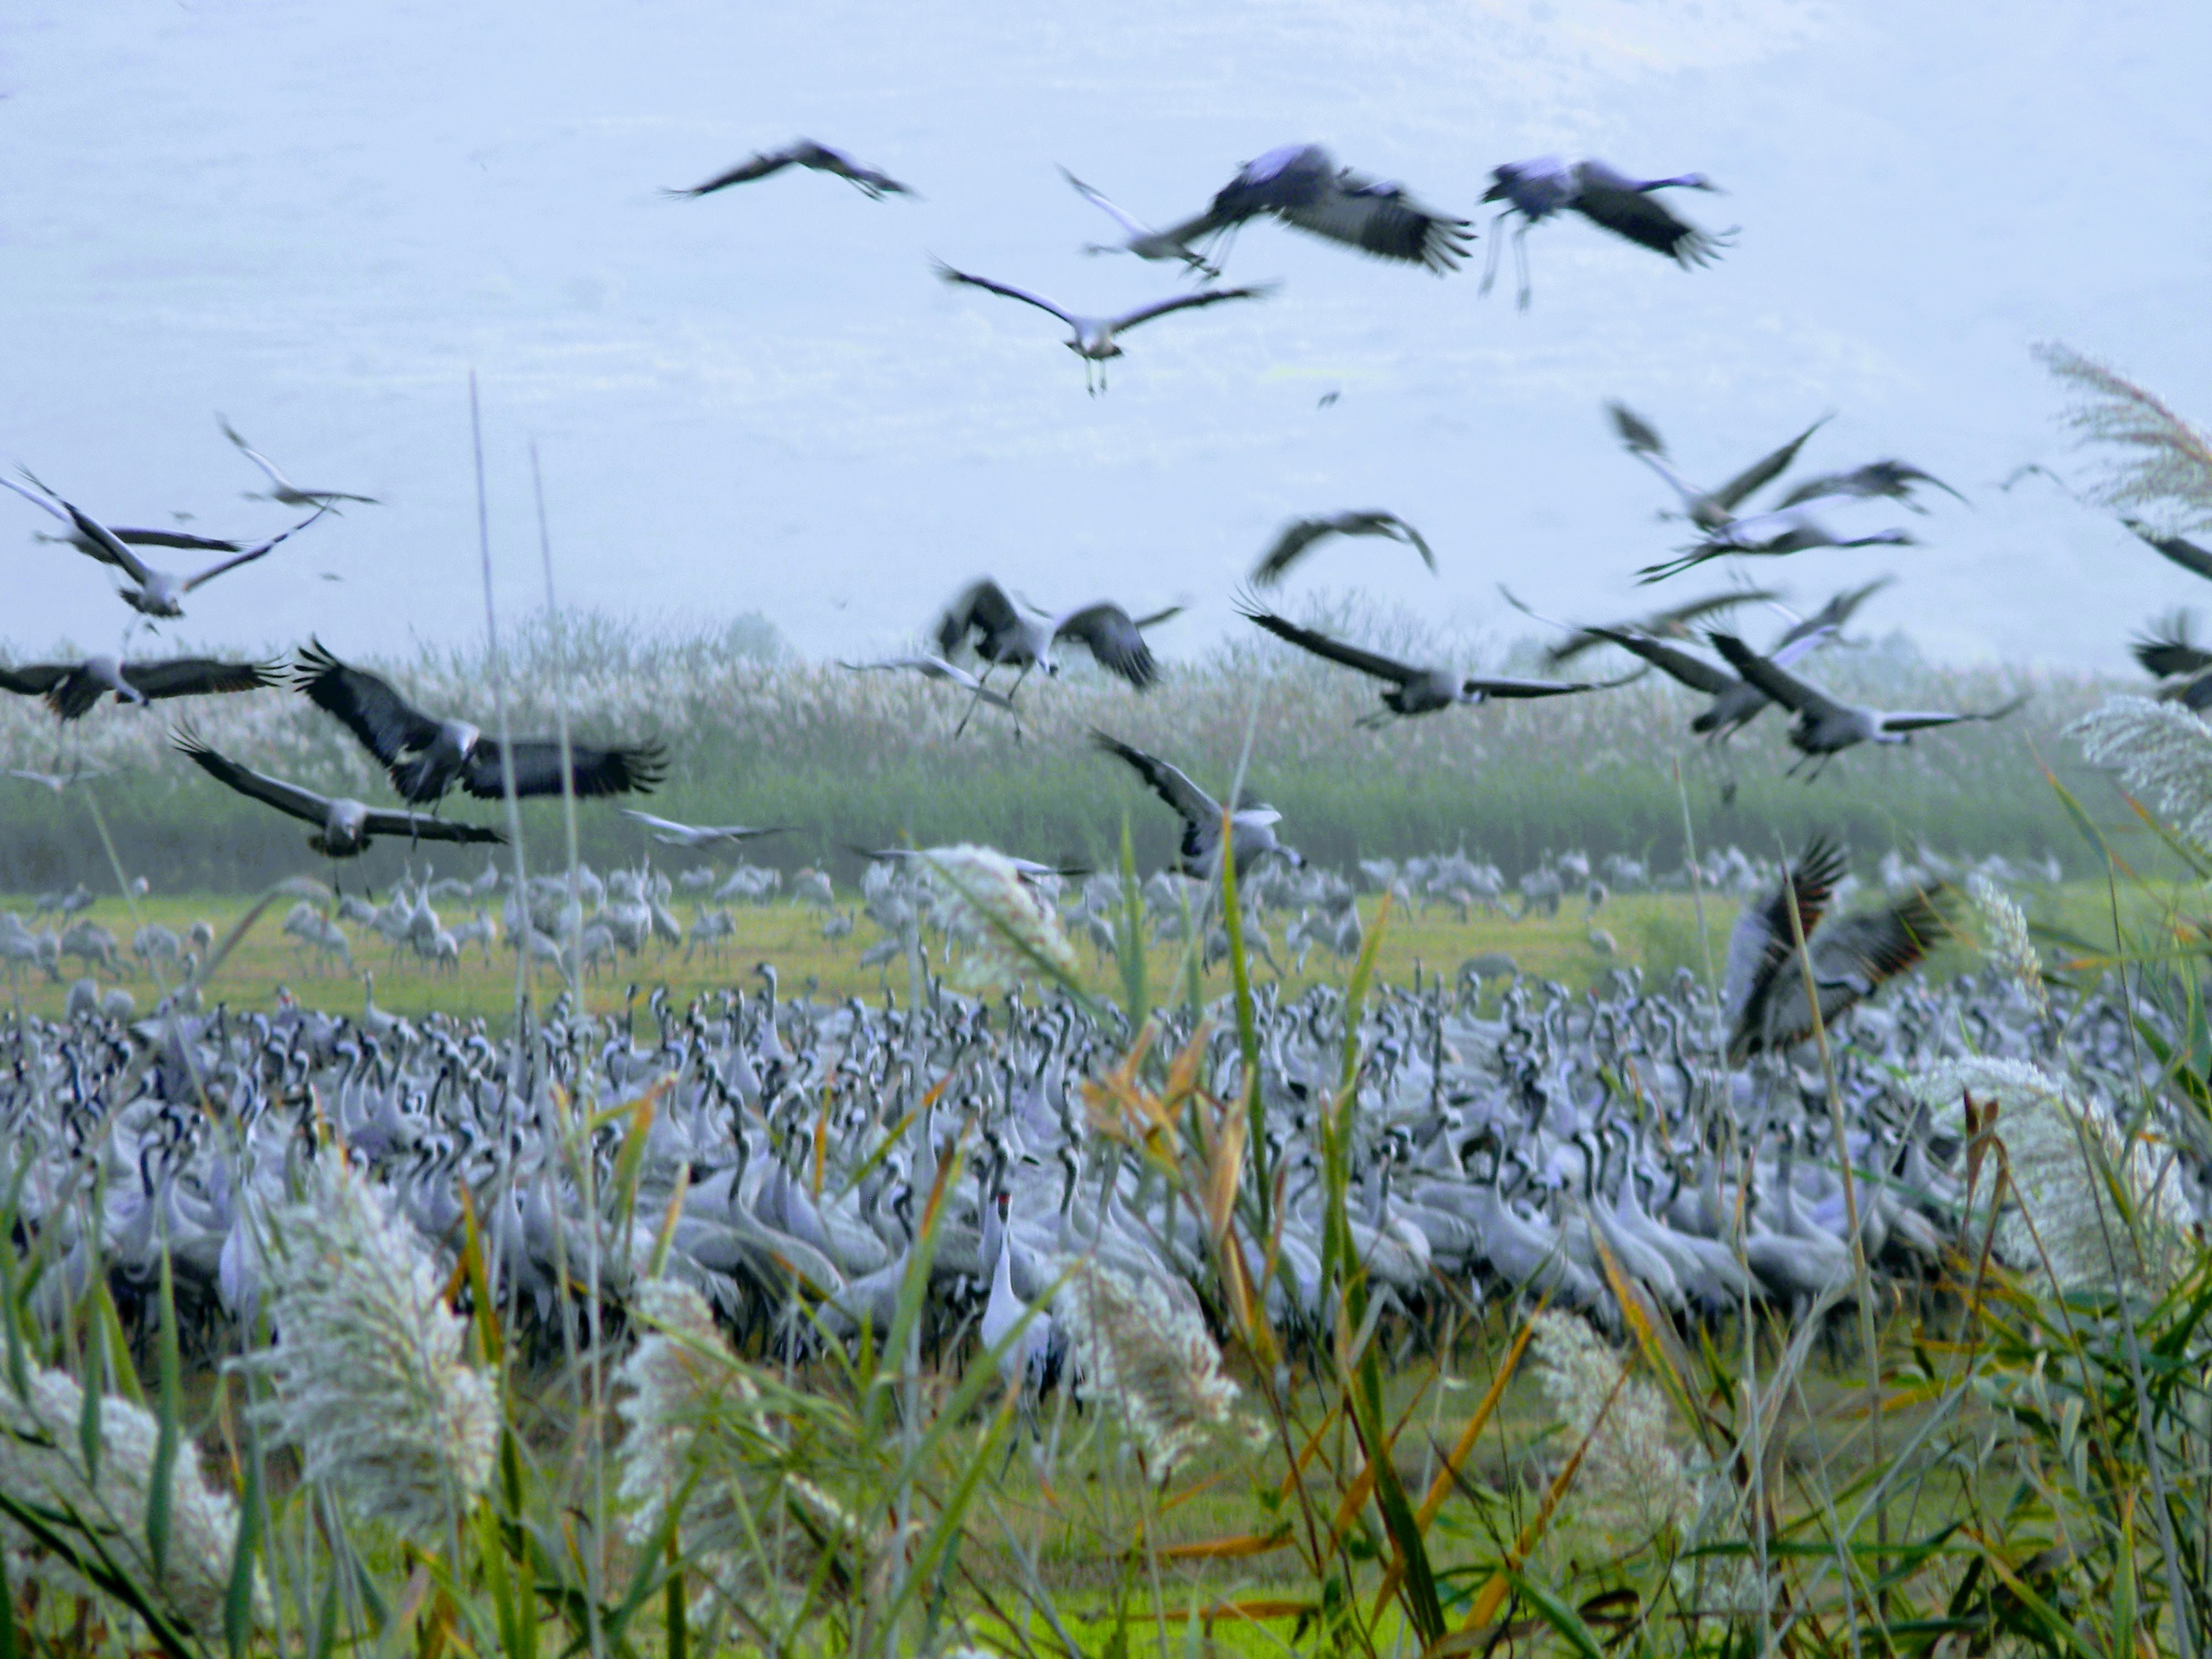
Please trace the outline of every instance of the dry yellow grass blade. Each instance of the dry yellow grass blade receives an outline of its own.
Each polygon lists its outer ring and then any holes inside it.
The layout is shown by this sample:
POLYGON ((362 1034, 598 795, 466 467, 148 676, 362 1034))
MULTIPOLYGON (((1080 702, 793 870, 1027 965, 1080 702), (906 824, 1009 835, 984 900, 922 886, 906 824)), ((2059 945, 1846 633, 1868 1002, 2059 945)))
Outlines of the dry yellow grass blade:
MULTIPOLYGON (((1457 1635, 1462 1637, 1492 1625, 1510 1590, 1511 1575, 1518 1571, 1540 1542, 1628 1377, 1625 1367, 1593 1419, 1590 1428, 1548 1487, 1536 1513, 1525 1526, 1505 1558, 1474 1598, 1470 1613, 1457 1635)), ((1437 1659, 1437 1656, 1454 1650, 1449 1637, 1425 1650, 1422 1659, 1437 1659)))

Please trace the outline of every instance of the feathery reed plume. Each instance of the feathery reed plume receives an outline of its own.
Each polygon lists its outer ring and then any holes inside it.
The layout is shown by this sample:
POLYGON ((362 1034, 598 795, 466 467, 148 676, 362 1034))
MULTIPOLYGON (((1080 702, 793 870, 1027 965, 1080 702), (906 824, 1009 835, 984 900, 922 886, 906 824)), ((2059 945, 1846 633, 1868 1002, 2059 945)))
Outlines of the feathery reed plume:
POLYGON ((1964 1133, 1964 1097, 1996 1104, 1994 1135, 2003 1146, 2017 1206, 2008 1206, 1999 1219, 1995 1242, 2004 1259, 2024 1269, 2039 1270, 2045 1259, 2059 1288, 2114 1281, 2142 1284, 2150 1268, 2164 1269, 2184 1238, 2185 1215, 2177 1168, 2141 1137, 2130 1143, 2103 1105, 2084 1100, 2071 1081, 2025 1061, 1968 1055, 1939 1064, 1911 1078, 1908 1091, 1936 1109, 1936 1121, 1953 1133, 1964 1133))
POLYGON ((851 1512, 817 1482, 787 1468, 788 1448, 761 1389, 730 1351, 700 1292, 677 1280, 657 1278, 641 1285, 632 1307, 644 1334, 615 1376, 629 1394, 616 1408, 629 1427, 619 1452, 618 1497, 629 1508, 624 1528, 633 1542, 648 1542, 667 1522, 671 1504, 682 1503, 675 1534, 680 1551, 726 1596, 739 1592, 769 1548, 779 1503, 805 1537, 787 1541, 784 1571, 803 1579, 816 1565, 805 1545, 856 1555, 861 1530, 851 1512))
POLYGON ((1649 1534, 1667 1527, 1685 1530, 1698 1514, 1698 1491, 1674 1439, 1673 1415, 1661 1391, 1644 1377, 1620 1381, 1624 1368, 1619 1356, 1579 1316, 1549 1309, 1534 1317, 1530 1351, 1540 1388, 1564 1425, 1569 1446, 1591 1437, 1574 1485, 1597 1520, 1649 1534), (1618 1383, 1619 1394, 1605 1409, 1618 1383))
POLYGON ((1966 893, 1984 957, 2013 976, 2040 1006, 2049 1007, 2039 957, 2022 909, 1995 882, 1978 872, 1966 879, 1966 893))
POLYGON ((331 1158, 325 1161, 304 1200, 283 1206, 271 1218, 268 1297, 278 1338, 270 1349, 236 1363, 270 1377, 275 1398, 259 1409, 277 1442, 300 1449, 307 1480, 322 1482, 361 1515, 386 1520, 410 1533, 436 1526, 466 1508, 489 1481, 501 1427, 500 1407, 490 1382, 461 1358, 466 1323, 441 1304, 441 1276, 411 1226, 391 1215, 362 1176, 331 1158))
POLYGON ((972 946, 961 970, 967 988, 978 991, 1006 991, 1046 970, 1073 980, 1079 964, 1054 909, 1023 878, 1014 861, 992 848, 963 844, 926 849, 921 856, 945 890, 956 928, 969 935, 972 946))
MULTIPOLYGON (((204 1484, 188 1441, 170 1471, 166 1558, 157 1572, 149 1549, 147 1519, 155 1480, 160 1425, 144 1408, 111 1394, 99 1401, 97 1464, 87 1466, 84 1394, 75 1378, 58 1370, 32 1370, 26 1397, 0 1383, 0 1492, 39 1511, 55 1532, 73 1542, 82 1538, 85 1559, 108 1563, 134 1583, 157 1609, 204 1638, 220 1633, 238 1519, 233 1499, 204 1484)), ((9 1518, 0 1517, 0 1546, 5 1546, 10 1584, 40 1582, 58 1591, 90 1598, 99 1594, 70 1563, 9 1518)))
POLYGON ((2122 508, 2161 503, 2179 507, 2189 523, 2212 521, 2212 441, 2150 392, 2108 367, 2053 342, 2034 347, 2035 354, 2050 371, 2083 394, 2083 401, 2069 415, 2069 423, 2087 442, 2117 445, 2127 456, 2095 494, 2098 500, 2122 508))
POLYGON ((1069 1336, 1085 1398, 1114 1412, 1152 1477, 1162 1480, 1212 1431, 1231 1424, 1238 1386, 1222 1374, 1220 1354, 1196 1311, 1174 1306, 1160 1285, 1149 1280, 1138 1281, 1088 1259, 1076 1268, 1056 1297, 1053 1317, 1069 1336))
POLYGON ((2212 730, 2183 707, 2130 696, 2115 696, 2069 728, 2091 763, 2117 770, 2129 792, 2151 799, 2172 826, 2197 848, 2212 849, 2212 730))

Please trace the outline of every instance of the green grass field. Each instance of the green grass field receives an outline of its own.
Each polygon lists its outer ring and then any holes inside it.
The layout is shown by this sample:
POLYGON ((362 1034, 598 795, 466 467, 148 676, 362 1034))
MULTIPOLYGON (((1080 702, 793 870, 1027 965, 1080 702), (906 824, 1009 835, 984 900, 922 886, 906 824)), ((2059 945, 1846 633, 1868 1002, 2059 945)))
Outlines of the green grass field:
MULTIPOLYGON (((1686 892, 1616 895, 1593 917, 1580 899, 1525 920, 1475 909, 1464 922, 1449 905, 1394 906, 1376 960, 1386 982, 1409 984, 1415 971, 1455 976, 1463 962, 1486 953, 1505 953, 1526 975, 1587 989, 1614 966, 1637 966, 1653 977, 1686 966, 1701 979, 1724 960, 1729 932, 1742 902, 1733 895, 1705 894, 1701 938, 1698 900, 1686 892)), ((373 974, 377 1006, 414 1017, 435 1011, 462 1017, 502 1015, 514 1007, 515 957, 501 946, 469 945, 459 971, 437 971, 407 951, 394 952, 366 927, 353 927, 353 971, 308 953, 280 930, 289 898, 273 903, 206 984, 205 995, 242 1009, 269 1008, 281 984, 312 1008, 356 1013, 363 1005, 363 974, 373 974)), ((787 994, 878 1000, 887 988, 903 1002, 908 990, 906 968, 861 969, 860 955, 883 936, 864 915, 844 939, 823 938, 824 913, 789 902, 731 908, 736 937, 692 952, 654 942, 586 979, 586 1001, 598 1010, 620 1007, 629 987, 665 986, 678 1000, 726 986, 757 989, 757 964, 774 963, 787 994)), ((98 900, 85 915, 113 933, 121 948, 123 975, 95 974, 103 986, 119 982, 146 1009, 177 975, 133 958, 129 942, 138 926, 158 922, 181 935, 204 921, 220 939, 248 909, 250 897, 204 894, 98 900)), ((2020 896, 2034 922, 2093 940, 2111 939, 2107 890, 2096 883, 2074 883, 2020 896)), ((1282 917, 1265 922, 1280 974, 1255 958, 1261 983, 1280 977, 1287 992, 1342 981, 1351 964, 1316 946, 1300 969, 1282 945, 1282 917)), ((27 970, 7 988, 14 1005, 46 1018, 58 1015, 82 965, 70 958, 59 984, 27 970)), ((1148 954, 1153 1000, 1174 1000, 1187 984, 1184 951, 1178 942, 1158 942, 1148 954)), ((1078 944, 1087 985, 1106 997, 1118 997, 1120 980, 1115 963, 1078 944)), ((565 982, 543 965, 533 977, 541 1000, 557 994, 565 982)), ((0 908, 34 921, 29 896, 0 895, 0 908)), ((1208 997, 1228 989, 1227 968, 1218 965, 1200 981, 1208 997)), ((1371 929, 1381 914, 1379 896, 1360 898, 1362 918, 1371 929)), ((450 902, 438 908, 449 927, 470 914, 450 902)), ((1955 949, 1937 962, 1937 971, 1972 960, 1955 949)), ((2147 889, 2130 899, 2131 920, 2153 902, 2147 889)), ((689 928, 696 907, 679 902, 675 911, 689 928)), ((858 896, 842 892, 841 913, 851 913, 858 896)))

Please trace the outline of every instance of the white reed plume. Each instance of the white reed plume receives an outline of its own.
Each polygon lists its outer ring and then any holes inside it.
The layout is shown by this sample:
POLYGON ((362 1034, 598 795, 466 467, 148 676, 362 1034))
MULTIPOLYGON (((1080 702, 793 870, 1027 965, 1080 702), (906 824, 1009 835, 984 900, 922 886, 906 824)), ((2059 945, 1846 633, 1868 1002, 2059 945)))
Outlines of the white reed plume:
POLYGON ((644 1334, 615 1375, 629 1393, 616 1408, 629 1427, 619 1453, 619 1497, 627 1507, 626 1532, 635 1543, 648 1542, 667 1522, 672 1504, 682 1503, 675 1534, 683 1554, 723 1595, 737 1593, 770 1547, 778 1504, 805 1535, 787 1540, 784 1571, 803 1579, 814 1565, 813 1548, 855 1549, 861 1528, 850 1511, 817 1483, 789 1470, 787 1441, 759 1387, 732 1353, 700 1292, 677 1280, 659 1278, 641 1285, 632 1305, 644 1334))
POLYGON ((2085 1099, 2072 1081, 2025 1061, 1967 1055, 1940 1063, 1909 1080, 1910 1093, 1933 1107, 1947 1132, 1964 1133, 1964 1098, 1997 1109, 1993 1133, 2004 1150, 2016 1203, 2000 1216, 1996 1246, 2007 1261, 2024 1269, 2039 1270, 2045 1259, 2059 1288, 2114 1282, 2142 1284, 2148 1268, 2163 1269, 2183 1241, 2185 1222, 2178 1164, 2141 1135, 2129 1142, 2103 1104, 2085 1099))
POLYGON ((750 1404, 758 1390, 736 1365, 704 1299, 696 1290, 678 1281, 659 1278, 640 1286, 633 1306, 645 1334, 615 1375, 629 1393, 616 1409, 629 1426, 621 1449, 620 1496, 629 1507, 627 1528, 634 1543, 648 1541, 664 1523, 670 1504, 682 1498, 685 1505, 678 1536, 690 1550, 743 1523, 714 1498, 718 1488, 709 1467, 727 1447, 717 1447, 718 1407, 731 1400, 750 1404))
POLYGON ((1966 891, 1984 956, 2011 975, 2040 1006, 2048 1006, 2039 955, 2030 934, 2026 917, 2017 903, 1988 877, 1977 872, 1967 878, 1966 891))
POLYGON ((2112 369, 2058 343, 2044 343, 2034 349, 2048 369, 2083 394, 2083 400, 2069 413, 2069 422, 2088 442, 2116 445, 2127 456, 2096 495, 2105 503, 2124 507, 2163 503, 2179 507, 2189 523, 2212 521, 2212 441, 2146 389, 2112 369))
POLYGON ((951 912, 972 939, 972 949, 963 967, 968 988, 981 991, 1007 990, 1042 973, 1073 979, 1078 971, 1078 961, 1054 909, 1024 880, 1014 862, 994 848, 965 844, 926 849, 921 856, 948 893, 951 912))
POLYGON ((2125 787, 2135 795, 2148 797, 2177 831, 2201 848, 2212 849, 2212 730, 2181 706, 2130 696, 2115 696, 2069 728, 2092 763, 2117 769, 2125 787))
MULTIPOLYGON (((163 1566, 156 1571, 148 1540, 147 1515, 155 1481, 160 1424, 146 1409, 111 1394, 100 1400, 97 1465, 88 1468, 83 1429, 85 1400, 77 1381, 58 1370, 31 1371, 27 1398, 0 1381, 0 1492, 36 1510, 90 1563, 106 1562, 137 1585, 157 1609, 204 1638, 220 1634, 238 1522, 234 1501, 204 1483, 189 1439, 179 1445, 170 1478, 168 1531, 163 1566)), ((0 1545, 5 1545, 10 1583, 17 1588, 34 1580, 56 1589, 113 1606, 65 1561, 9 1519, 0 1518, 0 1545)))
POLYGON ((1152 1476, 1163 1480, 1213 1431, 1232 1425, 1237 1384, 1222 1374, 1220 1353, 1195 1310, 1175 1306, 1159 1285, 1148 1279, 1137 1280, 1088 1260, 1075 1269, 1054 1301, 1054 1320, 1069 1336, 1085 1397, 1115 1413, 1152 1476))
POLYGON ((275 1398, 260 1410, 277 1441, 300 1449, 307 1480, 320 1482, 356 1511, 412 1532, 445 1523, 468 1506, 489 1480, 501 1425, 493 1385, 462 1359, 466 1324, 441 1303, 441 1275, 412 1227, 393 1217, 361 1176, 335 1158, 326 1158, 304 1200, 282 1207, 271 1218, 268 1273, 270 1310, 278 1334, 272 1348, 240 1363, 270 1377, 275 1398))
POLYGON ((1650 1534, 1665 1527, 1686 1530, 1698 1513, 1698 1486, 1675 1441, 1674 1415, 1659 1389, 1645 1378, 1623 1379, 1620 1358, 1579 1316, 1547 1310, 1534 1317, 1530 1349, 1540 1385, 1561 1421, 1568 1449, 1589 1441, 1574 1486, 1598 1521, 1650 1534))

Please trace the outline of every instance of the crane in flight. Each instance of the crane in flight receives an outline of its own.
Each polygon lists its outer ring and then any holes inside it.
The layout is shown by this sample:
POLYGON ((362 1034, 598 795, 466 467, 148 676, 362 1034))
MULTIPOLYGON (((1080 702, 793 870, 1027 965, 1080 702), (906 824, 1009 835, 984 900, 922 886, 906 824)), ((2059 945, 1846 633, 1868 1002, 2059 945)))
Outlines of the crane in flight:
POLYGON ((1714 634, 1713 646, 1745 679, 1796 715, 1789 738, 1802 757, 1790 769, 1791 775, 1811 762, 1810 781, 1835 754, 1863 743, 1903 744, 1919 731, 1969 722, 1993 722, 2012 714, 2029 699, 2025 692, 1995 709, 1982 711, 1890 711, 1844 703, 1785 671, 1731 635, 1714 634))
POLYGON ((1820 515, 1858 498, 1846 493, 1815 496, 1797 505, 1739 518, 1678 553, 1676 557, 1641 568, 1638 580, 1645 585, 1662 580, 1715 558, 1733 556, 1780 556, 1824 547, 1847 549, 1876 545, 1917 545, 1916 538, 1902 527, 1891 527, 1857 536, 1845 536, 1828 527, 1820 515))
POLYGON ((1331 515, 1301 518, 1285 526, 1251 572, 1250 580, 1260 587, 1274 586, 1316 543, 1333 536, 1385 538, 1414 548, 1433 575, 1437 568, 1433 551, 1418 530, 1395 514, 1371 509, 1347 511, 1331 515))
MULTIPOLYGON (((986 684, 982 678, 937 655, 919 653, 903 654, 870 663, 840 662, 839 665, 851 672, 910 672, 929 679, 951 684, 972 694, 968 714, 979 703, 1000 709, 1014 718, 1017 741, 1021 734, 1019 717, 1012 696, 986 684)), ((969 715, 964 713, 954 735, 963 730, 969 715)))
POLYGON ((1254 604, 1240 607, 1241 614, 1265 631, 1310 653, 1389 684, 1382 696, 1384 710, 1363 717, 1358 724, 1372 729, 1397 718, 1419 716, 1462 704, 1480 704, 1496 699, 1534 699, 1607 689, 1626 683, 1626 679, 1605 682, 1557 682, 1468 675, 1457 669, 1409 664, 1344 642, 1316 629, 1304 628, 1254 604))
POLYGON ((1210 250, 1225 235, 1252 219, 1269 216, 1291 227, 1386 260, 1419 265, 1440 276, 1455 268, 1468 252, 1469 222, 1428 209, 1396 182, 1374 180, 1337 163, 1326 148, 1295 143, 1279 147, 1243 165, 1200 213, 1164 231, 1151 232, 1124 245, 1144 258, 1188 258, 1194 248, 1210 250))
POLYGON ((1709 533, 1724 530, 1735 519, 1735 509, 1752 495, 1779 477, 1795 460, 1801 448, 1832 416, 1822 416, 1796 436, 1763 456, 1716 489, 1705 490, 1691 484, 1674 469, 1665 444, 1655 425, 1616 399, 1607 404, 1607 413, 1626 449, 1661 477, 1674 491, 1682 503, 1682 515, 1698 529, 1709 533))
MULTIPOLYGON (((48 493, 51 500, 44 500, 3 478, 0 483, 42 506, 72 527, 65 539, 95 560, 119 569, 133 586, 118 589, 118 596, 134 611, 149 619, 182 617, 184 597, 219 575, 265 556, 271 550, 322 516, 330 508, 324 505, 299 523, 258 544, 239 550, 190 575, 155 569, 140 556, 134 545, 65 499, 48 493)), ((30 481, 43 491, 46 488, 33 477, 30 481)))
POLYGON ((1102 667, 1141 692, 1157 682, 1159 669, 1142 632, 1181 613, 1180 605, 1134 618, 1120 605, 1108 601, 1091 602, 1056 616, 1033 606, 1018 606, 1000 585, 987 576, 974 582, 956 597, 939 618, 933 635, 940 653, 946 659, 969 645, 987 666, 969 708, 971 714, 990 672, 1003 665, 1018 669, 1007 705, 1031 669, 1041 669, 1050 678, 1060 672, 1055 647, 1064 638, 1084 645, 1102 667))
POLYGON ((336 490, 303 489, 294 484, 265 455, 252 446, 219 414, 219 423, 227 438, 270 480, 270 489, 263 494, 249 493, 246 499, 264 499, 287 505, 326 508, 340 501, 379 505, 377 498, 336 490))
POLYGON ((1082 180, 1064 166, 1060 169, 1073 190, 1117 222, 1125 233, 1125 240, 1118 244, 1085 244, 1083 250, 1087 255, 1127 252, 1148 260, 1176 260, 1182 262, 1191 274, 1206 281, 1218 279, 1221 270, 1184 241, 1139 222, 1098 190, 1082 180))
POLYGON ((63 722, 80 720, 105 695, 112 693, 115 702, 144 705, 155 700, 246 691, 278 684, 279 664, 226 661, 197 656, 131 662, 106 655, 92 655, 76 662, 34 664, 0 668, 0 690, 43 697, 49 709, 63 722))
POLYGON ((1743 910, 1731 932, 1722 1000, 1730 1064, 1740 1064, 1761 1053, 1784 1054, 1814 1036, 1814 1009, 1826 1028, 1893 978, 1911 970, 1950 932, 1948 888, 1923 889, 1882 909, 1820 926, 1846 868, 1839 848, 1817 836, 1771 896, 1743 910), (1809 1000, 1806 985, 1808 962, 1813 987, 1809 1000))
MULTIPOLYGON (((1629 178, 1600 160, 1572 162, 1550 155, 1498 165, 1482 201, 1504 204, 1493 222, 1493 232, 1508 217, 1517 214, 1522 221, 1513 234, 1518 283, 1516 307, 1525 312, 1532 297, 1524 237, 1532 227, 1560 212, 1572 210, 1606 230, 1670 258, 1685 270, 1711 263, 1732 240, 1735 232, 1709 233, 1680 218, 1655 197, 1659 191, 1675 187, 1717 193, 1719 189, 1700 173, 1642 179, 1629 178)), ((1500 242, 1493 238, 1480 291, 1487 294, 1495 279, 1500 242)))
MULTIPOLYGON (((1218 877, 1224 824, 1224 807, 1176 767, 1095 728, 1091 736, 1096 746, 1129 765, 1158 797, 1176 813, 1182 824, 1176 867, 1182 874, 1208 881, 1218 877)), ((1281 821, 1279 811, 1247 795, 1225 817, 1233 866, 1240 881, 1257 860, 1279 854, 1295 867, 1304 867, 1304 859, 1277 837, 1274 826, 1281 821)))
POLYGON ((1783 597, 1778 591, 1752 588, 1730 589, 1636 618, 1604 625, 1603 629, 1565 623, 1535 611, 1501 582, 1498 589, 1509 605, 1522 614, 1565 632, 1569 637, 1545 651, 1546 661, 1556 668, 1608 640, 1614 633, 1632 633, 1656 640, 1687 640, 1692 637, 1691 623, 1750 603, 1772 603, 1783 597))
POLYGON ((314 826, 307 845, 335 860, 360 855, 377 836, 505 845, 506 836, 497 830, 439 818, 410 811, 372 808, 350 798, 330 798, 243 766, 210 746, 187 726, 173 732, 173 746, 225 787, 314 826))
POLYGON ((950 284, 971 286, 1030 305, 1059 319, 1072 330, 1065 345, 1084 361, 1087 390, 1094 396, 1106 388, 1105 362, 1125 354, 1116 337, 1147 321, 1180 311, 1206 307, 1227 301, 1265 298, 1275 290, 1269 285, 1206 289, 1146 304, 1112 318, 1075 314, 1036 294, 997 281, 959 270, 940 261, 935 267, 939 278, 950 284))
POLYGON ((662 818, 631 808, 617 808, 619 814, 645 827, 657 843, 696 850, 723 844, 734 844, 787 832, 789 826, 750 827, 736 825, 719 826, 693 826, 662 818))
POLYGON ((846 179, 872 200, 881 200, 890 195, 917 196, 909 186, 884 173, 860 163, 843 151, 801 137, 780 149, 761 151, 694 186, 664 190, 665 196, 691 200, 740 184, 763 179, 794 166, 846 179))
MULTIPOLYGON (((1772 701, 1766 692, 1742 678, 1649 634, 1630 628, 1589 629, 1594 635, 1630 652, 1684 686, 1713 699, 1692 721, 1692 730, 1716 744, 1723 743, 1754 720, 1772 701)), ((1833 640, 1862 604, 1891 580, 1885 578, 1856 589, 1838 593, 1820 611, 1796 621, 1766 653, 1766 661, 1784 670, 1833 640)))
MULTIPOLYGON (((344 664, 314 641, 298 653, 293 676, 294 687, 337 720, 382 766, 402 799, 414 804, 434 804, 457 786, 477 799, 501 799, 511 770, 514 791, 520 798, 563 793, 563 745, 557 738, 523 738, 504 744, 467 720, 437 718, 416 708, 379 675, 344 664)), ((658 744, 608 746, 568 743, 567 790, 580 799, 651 791, 665 774, 664 755, 658 744)))

